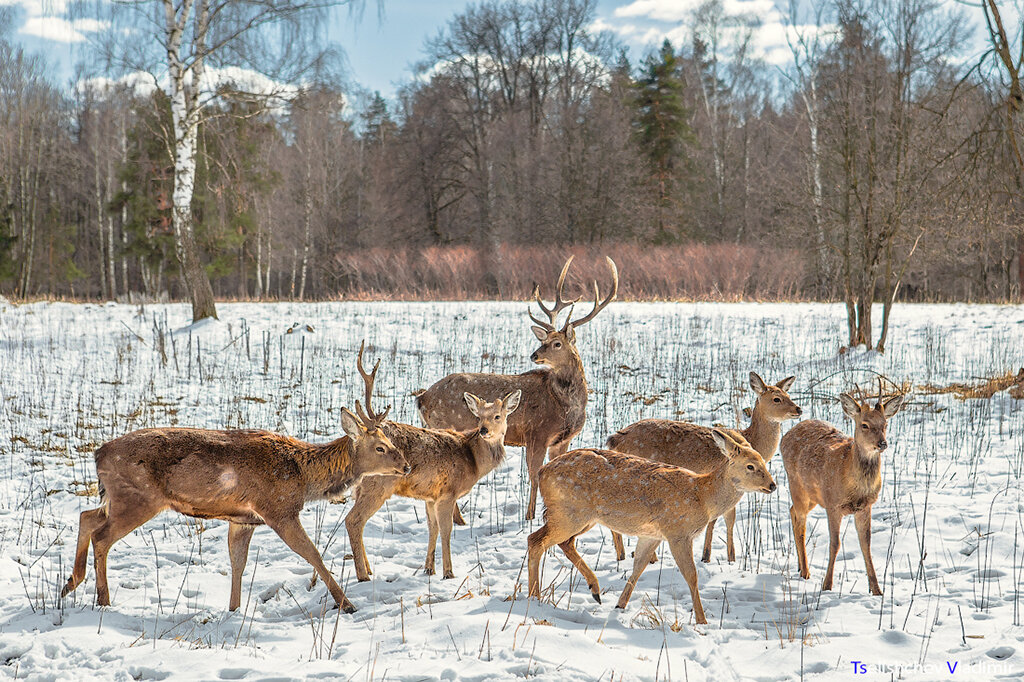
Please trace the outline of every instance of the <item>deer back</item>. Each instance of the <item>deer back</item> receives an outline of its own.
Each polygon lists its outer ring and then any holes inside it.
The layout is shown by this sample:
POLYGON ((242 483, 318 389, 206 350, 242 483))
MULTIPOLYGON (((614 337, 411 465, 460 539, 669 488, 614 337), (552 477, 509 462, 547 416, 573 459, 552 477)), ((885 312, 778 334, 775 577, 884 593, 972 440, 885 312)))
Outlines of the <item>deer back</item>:
MULTIPOLYGON (((711 428, 680 421, 661 419, 644 419, 628 426, 611 435, 606 443, 609 449, 647 459, 685 468, 698 473, 707 473, 724 464, 725 456, 714 440, 711 428)), ((743 439, 739 432, 732 431, 734 439, 743 439)))

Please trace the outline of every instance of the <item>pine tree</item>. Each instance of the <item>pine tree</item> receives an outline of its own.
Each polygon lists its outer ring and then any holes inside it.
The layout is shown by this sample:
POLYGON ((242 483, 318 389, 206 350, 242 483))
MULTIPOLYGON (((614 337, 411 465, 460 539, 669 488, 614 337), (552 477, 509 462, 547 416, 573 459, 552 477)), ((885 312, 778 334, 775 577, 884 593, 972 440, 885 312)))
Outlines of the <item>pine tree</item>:
POLYGON ((640 75, 634 83, 635 130, 638 144, 648 166, 649 180, 655 192, 656 242, 670 241, 678 236, 669 228, 676 226, 681 182, 685 167, 685 148, 694 138, 688 122, 689 112, 683 102, 684 81, 682 75, 682 62, 669 40, 665 40, 659 52, 648 56, 644 61, 640 75))

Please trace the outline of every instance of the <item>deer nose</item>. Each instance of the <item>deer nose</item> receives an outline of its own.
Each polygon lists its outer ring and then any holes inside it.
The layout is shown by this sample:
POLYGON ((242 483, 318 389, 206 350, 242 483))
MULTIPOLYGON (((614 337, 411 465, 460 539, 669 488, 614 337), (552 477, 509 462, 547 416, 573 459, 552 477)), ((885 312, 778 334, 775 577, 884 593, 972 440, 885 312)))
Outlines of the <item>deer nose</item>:
POLYGON ((886 449, 888 445, 887 441, 883 439, 879 440, 877 445, 880 451, 882 451, 886 449))
POLYGON ((536 362, 538 357, 537 354, 537 352, 534 352, 530 357, 532 361, 536 362))
POLYGON ((797 416, 803 415, 802 414, 802 408, 798 407, 797 406, 795 411, 797 416))
POLYGON ((769 487, 769 491, 774 492, 777 488, 777 484, 773 481, 770 485, 769 487))
POLYGON ((489 432, 486 426, 480 428, 480 434, 484 436, 488 435, 489 432))

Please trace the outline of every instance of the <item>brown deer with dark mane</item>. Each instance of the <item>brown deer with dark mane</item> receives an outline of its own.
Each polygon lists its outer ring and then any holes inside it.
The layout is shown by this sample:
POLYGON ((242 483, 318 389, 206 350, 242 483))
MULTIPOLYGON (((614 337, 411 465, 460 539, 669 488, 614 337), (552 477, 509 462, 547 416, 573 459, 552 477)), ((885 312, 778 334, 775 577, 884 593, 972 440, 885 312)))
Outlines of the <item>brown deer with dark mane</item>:
POLYGON ((257 525, 269 525, 294 552, 310 563, 325 583, 336 604, 348 614, 356 610, 328 570, 298 517, 306 502, 323 499, 340 502, 366 475, 408 472, 407 460, 380 428, 385 415, 369 419, 356 402, 357 415, 343 408, 340 421, 346 436, 325 444, 315 444, 261 430, 212 430, 185 428, 154 428, 138 430, 104 444, 94 454, 103 506, 82 512, 73 571, 60 596, 66 596, 84 580, 90 542, 94 553, 97 604, 110 605, 106 568, 108 551, 117 541, 167 508, 195 518, 228 520, 228 544, 232 574, 229 610, 237 610, 241 597, 241 580, 252 535, 257 525))
MULTIPOLYGON (((540 297, 539 287, 535 288, 534 298, 549 321, 543 321, 529 314, 536 326, 530 327, 542 345, 530 356, 533 362, 547 368, 516 375, 477 373, 457 373, 445 377, 417 395, 417 405, 424 424, 429 427, 467 430, 474 427, 476 420, 462 397, 467 392, 482 395, 505 395, 517 390, 522 392, 521 406, 509 421, 504 444, 525 447, 530 486, 530 495, 525 519, 534 519, 537 499, 537 476, 547 454, 552 458, 566 452, 572 439, 580 433, 585 422, 588 391, 583 365, 576 347, 576 329, 595 318, 618 294, 618 272, 613 260, 606 258, 612 275, 611 293, 602 300, 598 284, 594 281, 594 306, 583 318, 572 320, 572 307, 581 297, 569 302, 563 298, 564 280, 574 257, 570 257, 563 267, 556 284, 554 302, 551 308, 546 307, 540 297), (562 329, 556 327, 558 314, 566 308, 570 309, 562 329)), ((462 525, 463 521, 456 507, 455 522, 462 525)))
POLYGON ((780 450, 788 478, 792 504, 790 511, 801 578, 810 578, 810 573, 805 544, 807 514, 817 505, 824 507, 827 514, 830 539, 828 565, 822 587, 825 592, 832 589, 835 562, 840 545, 839 531, 843 516, 854 515, 856 528, 866 568, 870 592, 875 595, 883 594, 876 576, 871 555, 871 510, 881 490, 881 453, 888 448, 887 420, 904 407, 906 396, 901 394, 883 399, 882 383, 879 378, 879 394, 873 407, 866 398, 859 401, 847 392, 839 396, 843 411, 854 423, 854 436, 846 436, 832 425, 820 420, 803 421, 788 431, 781 441, 780 450))
MULTIPOLYGON (((608 438, 607 445, 609 449, 685 468, 698 473, 707 473, 720 460, 720 452, 712 437, 712 428, 680 421, 661 419, 644 419, 622 429, 608 438)), ((781 422, 802 415, 802 409, 794 403, 787 392, 795 379, 792 375, 770 386, 755 372, 749 372, 749 383, 756 397, 749 426, 733 434, 747 442, 768 462, 778 449, 781 436, 781 422)), ((724 513, 727 537, 727 557, 729 562, 735 561, 733 532, 737 510, 733 507, 724 513)), ((717 517, 713 517, 706 528, 702 562, 710 562, 713 531, 717 517)), ((621 535, 613 531, 612 537, 617 559, 621 561, 625 556, 621 535)))
MULTIPOLYGON (((364 480, 355 491, 355 501, 345 520, 353 555, 357 579, 366 582, 372 572, 365 549, 363 533, 367 521, 390 497, 397 495, 424 501, 429 533, 428 546, 424 569, 426 574, 434 575, 437 538, 441 538, 444 579, 454 578, 451 548, 453 517, 457 499, 469 493, 476 483, 504 461, 504 441, 509 415, 514 413, 520 401, 520 391, 516 390, 493 402, 487 402, 470 393, 464 393, 463 399, 476 421, 472 429, 464 432, 430 429, 387 421, 382 423, 382 430, 408 460, 411 468, 403 475, 375 476, 364 480)), ((364 372, 361 354, 357 367, 366 386, 365 402, 371 415, 371 392, 379 361, 371 373, 364 372)))

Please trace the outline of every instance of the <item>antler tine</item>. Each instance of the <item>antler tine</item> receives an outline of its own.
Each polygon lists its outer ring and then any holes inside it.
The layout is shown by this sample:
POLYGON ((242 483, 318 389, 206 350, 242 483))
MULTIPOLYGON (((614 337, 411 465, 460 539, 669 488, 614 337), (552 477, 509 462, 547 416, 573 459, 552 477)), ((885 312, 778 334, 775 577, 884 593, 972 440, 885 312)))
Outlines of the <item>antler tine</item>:
POLYGON ((563 310, 567 307, 570 307, 581 300, 582 296, 570 301, 564 300, 564 285, 568 270, 574 258, 571 254, 563 266, 557 281, 555 298, 551 308, 546 307, 541 299, 539 286, 535 286, 534 293, 534 297, 541 311, 545 313, 549 319, 548 323, 542 322, 530 315, 535 322, 550 331, 554 331, 558 315, 563 310))
POLYGON ((586 316, 575 321, 571 321, 567 319, 566 328, 570 326, 576 328, 590 321, 614 300, 617 295, 619 281, 617 268, 614 262, 610 257, 605 257, 612 273, 612 289, 608 296, 602 301, 600 298, 599 286, 596 278, 593 283, 594 289, 594 307, 586 316))
MULTIPOLYGON (((363 380, 364 384, 365 404, 366 408, 365 413, 358 415, 366 421, 367 428, 372 424, 378 424, 384 420, 392 405, 389 405, 382 414, 375 413, 372 407, 372 393, 374 384, 381 360, 377 360, 372 371, 367 373, 363 364, 363 358, 365 346, 365 340, 362 340, 357 359, 357 368, 363 380)), ((357 402, 357 410, 361 410, 358 400, 357 402)))
POLYGON ((877 406, 881 406, 883 398, 884 391, 883 390, 883 380, 880 375, 878 378, 878 389, 877 406))
POLYGON ((356 406, 356 414, 359 419, 363 422, 364 427, 370 428, 373 422, 365 413, 359 400, 357 400, 355 404, 356 406))

